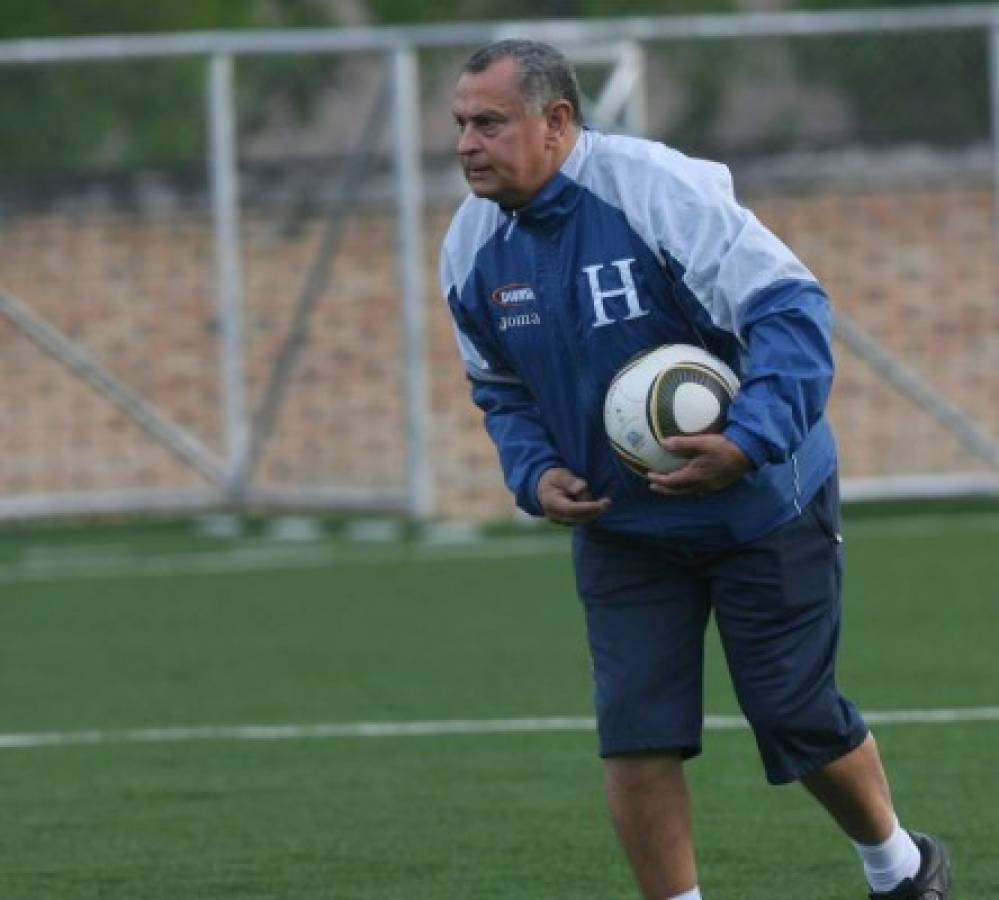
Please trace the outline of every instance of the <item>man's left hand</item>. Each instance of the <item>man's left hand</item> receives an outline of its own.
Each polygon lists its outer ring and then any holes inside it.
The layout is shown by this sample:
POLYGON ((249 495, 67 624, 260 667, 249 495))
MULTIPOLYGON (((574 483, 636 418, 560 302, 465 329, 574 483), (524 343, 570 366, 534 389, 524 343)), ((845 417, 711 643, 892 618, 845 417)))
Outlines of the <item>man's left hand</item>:
POLYGON ((669 496, 694 495, 720 490, 733 483, 752 467, 751 461, 739 447, 720 434, 668 438, 663 445, 669 452, 688 458, 688 462, 680 468, 667 474, 649 473, 648 477, 652 492, 669 496))

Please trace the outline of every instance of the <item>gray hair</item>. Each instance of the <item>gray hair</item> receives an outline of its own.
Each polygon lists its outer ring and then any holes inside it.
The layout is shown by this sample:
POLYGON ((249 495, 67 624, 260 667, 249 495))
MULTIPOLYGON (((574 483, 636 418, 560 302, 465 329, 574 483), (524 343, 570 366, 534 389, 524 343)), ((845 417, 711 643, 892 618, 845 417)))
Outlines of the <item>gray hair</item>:
POLYGON ((463 73, 479 74, 500 60, 510 58, 517 63, 520 75, 518 85, 519 91, 526 104, 539 112, 556 100, 566 100, 571 104, 574 124, 581 125, 582 119, 578 85, 574 68, 564 54, 554 47, 545 43, 523 39, 508 39, 492 43, 474 52, 461 68, 463 73))

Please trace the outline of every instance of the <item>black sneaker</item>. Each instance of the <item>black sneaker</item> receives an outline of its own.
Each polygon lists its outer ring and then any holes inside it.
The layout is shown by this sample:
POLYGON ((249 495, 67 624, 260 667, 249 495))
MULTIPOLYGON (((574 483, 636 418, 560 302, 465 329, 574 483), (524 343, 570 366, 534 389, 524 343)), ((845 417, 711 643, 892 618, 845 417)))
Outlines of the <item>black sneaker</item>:
POLYGON ((933 836, 913 832, 909 832, 921 855, 921 864, 915 878, 906 878, 890 892, 872 893, 868 896, 873 900, 951 900, 951 877, 949 853, 943 843, 933 836))

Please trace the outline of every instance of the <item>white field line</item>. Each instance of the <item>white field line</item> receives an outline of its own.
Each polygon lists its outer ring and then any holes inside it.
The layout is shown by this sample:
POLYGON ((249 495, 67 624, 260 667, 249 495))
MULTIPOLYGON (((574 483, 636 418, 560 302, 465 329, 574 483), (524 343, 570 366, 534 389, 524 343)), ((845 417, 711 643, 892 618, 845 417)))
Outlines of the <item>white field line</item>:
MULTIPOLYGON (((115 730, 0 734, 0 750, 8 750, 71 746, 146 743, 186 743, 200 741, 283 741, 325 739, 571 732, 593 732, 596 721, 590 717, 545 717, 540 718, 468 719, 416 721, 173 727, 115 730)), ((868 724, 938 724, 999 721, 999 706, 946 709, 868 711, 863 715, 868 724)), ((709 730, 745 729, 749 726, 741 715, 707 715, 704 727, 709 730)))
POLYGON ((288 545, 261 543, 234 547, 219 551, 185 552, 132 557, 126 553, 97 553, 88 557, 76 552, 66 556, 54 550, 47 554, 35 553, 18 562, 0 564, 0 584, 97 578, 166 577, 188 575, 208 575, 272 570, 276 571, 343 566, 378 566, 390 563, 447 561, 465 559, 512 558, 546 555, 568 550, 568 536, 554 535, 488 539, 474 542, 447 543, 339 544, 288 545))
POLYGON ((902 537, 919 537, 953 533, 957 531, 979 531, 989 533, 999 531, 999 513, 993 512, 959 513, 931 513, 907 515, 878 516, 869 518, 847 519, 844 528, 845 537, 885 539, 896 539, 902 537))
MULTIPOLYGON (((453 542, 395 542, 389 543, 339 542, 332 544, 285 544, 273 542, 243 543, 222 550, 132 555, 127 546, 79 547, 26 547, 20 560, 0 564, 0 585, 34 582, 114 578, 191 576, 249 572, 379 565, 408 562, 442 562, 465 559, 522 558, 568 552, 568 533, 489 538, 453 542)), ((999 513, 940 514, 897 516, 847 522, 845 532, 848 541, 930 536, 961 531, 999 532, 999 513)))

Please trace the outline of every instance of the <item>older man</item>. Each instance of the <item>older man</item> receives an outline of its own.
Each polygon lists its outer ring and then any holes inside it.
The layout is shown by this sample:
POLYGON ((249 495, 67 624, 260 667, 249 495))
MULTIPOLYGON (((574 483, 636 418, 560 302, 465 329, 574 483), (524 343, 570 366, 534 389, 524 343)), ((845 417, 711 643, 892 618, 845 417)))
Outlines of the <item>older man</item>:
POLYGON ((834 666, 839 634, 841 557, 835 445, 824 411, 833 373, 827 297, 812 275, 754 216, 735 202, 728 170, 645 140, 601 135, 582 126, 575 74, 561 52, 535 41, 502 41, 476 52, 464 65, 453 100, 458 156, 472 193, 456 214, 441 251, 442 281, 476 403, 499 453, 507 484, 524 510, 572 527, 577 588, 586 613, 608 807, 643 897, 649 900, 700 898, 682 762, 701 751, 703 634, 713 609, 739 701, 754 731, 769 781, 802 781, 857 846, 873 898, 949 898, 949 861, 940 841, 899 827, 877 748, 858 711, 836 688, 834 666), (676 342, 699 344, 726 361, 742 379, 722 434, 670 439, 667 448, 689 458, 681 470, 639 478, 618 463, 602 432, 602 398, 614 373, 637 352, 676 342))

